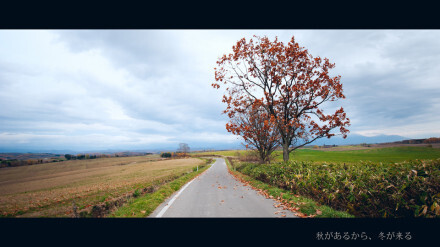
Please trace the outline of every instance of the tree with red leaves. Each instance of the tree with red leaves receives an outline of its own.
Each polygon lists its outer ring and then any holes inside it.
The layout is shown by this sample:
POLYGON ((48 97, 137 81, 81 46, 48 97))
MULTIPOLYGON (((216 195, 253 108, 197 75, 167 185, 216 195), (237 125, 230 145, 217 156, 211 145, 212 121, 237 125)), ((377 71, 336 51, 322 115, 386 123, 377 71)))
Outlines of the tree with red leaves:
POLYGON ((251 101, 247 101, 250 103, 244 108, 229 114, 231 119, 229 123, 226 124, 226 129, 233 134, 242 136, 246 144, 246 148, 250 148, 257 151, 259 157, 261 162, 264 163, 270 162, 271 155, 279 145, 280 136, 275 124, 274 118, 270 116, 262 106, 251 101))
MULTIPOLYGON (((219 68, 215 68, 215 82, 212 86, 218 89, 222 83, 228 86, 222 101, 228 105, 224 111, 231 119, 237 113, 243 112, 251 103, 264 108, 279 133, 283 150, 283 160, 288 161, 290 152, 323 137, 329 138, 336 135, 332 130, 339 129, 341 135, 346 138, 350 121, 342 107, 331 114, 325 114, 322 108, 323 103, 345 98, 340 80, 341 76, 330 77, 329 70, 335 67, 327 58, 313 57, 304 47, 300 47, 293 37, 286 46, 276 38, 272 43, 267 37, 254 36, 255 40, 250 39, 248 43, 244 37, 233 46, 233 52, 227 55, 223 55, 217 62, 219 68)), ((234 132, 240 134, 238 130, 234 132)))

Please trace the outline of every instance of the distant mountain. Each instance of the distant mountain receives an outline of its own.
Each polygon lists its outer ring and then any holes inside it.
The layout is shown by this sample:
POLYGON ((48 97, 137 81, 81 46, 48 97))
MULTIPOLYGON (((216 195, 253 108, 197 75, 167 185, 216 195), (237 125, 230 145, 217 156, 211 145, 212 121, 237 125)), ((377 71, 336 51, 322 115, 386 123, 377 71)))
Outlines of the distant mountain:
POLYGON ((23 148, 0 148, 0 153, 35 153, 42 154, 40 153, 57 154, 76 154, 80 153, 80 152, 69 150, 59 150, 45 149, 41 149, 27 148, 29 149, 23 148))
POLYGON ((333 137, 329 139, 327 138, 323 138, 319 139, 309 145, 334 145, 332 144, 339 145, 346 145, 366 143, 370 144, 391 142, 400 141, 407 139, 412 139, 406 137, 395 135, 382 135, 374 136, 370 137, 356 134, 349 134, 346 139, 341 138, 343 137, 337 136, 333 137))
MULTIPOLYGON (((327 138, 322 138, 317 140, 309 145, 334 145, 332 144, 339 145, 352 145, 364 143, 371 144, 392 142, 406 140, 411 138, 395 135, 382 135, 374 136, 370 137, 357 134, 349 134, 345 140, 340 136, 336 136, 329 139, 327 138)), ((244 149, 244 146, 238 141, 233 143, 227 144, 222 144, 212 145, 204 147, 203 146, 193 147, 190 146, 192 151, 209 150, 213 150, 213 149, 217 150, 238 149, 244 149)))
MULTIPOLYGON (((152 147, 146 147, 145 149, 139 148, 122 148, 118 149, 96 150, 91 149, 89 150, 75 151, 67 149, 60 150, 56 150, 50 147, 46 149, 41 148, 7 147, 0 147, 0 153, 40 153, 63 154, 75 154, 96 153, 109 154, 119 152, 149 152, 153 153, 166 152, 174 152, 178 149, 178 145, 168 145, 152 147)), ((345 145, 366 143, 370 144, 392 142, 406 140, 411 138, 395 135, 381 135, 370 137, 354 134, 349 134, 346 140, 339 136, 336 136, 329 139, 327 138, 321 138, 308 145, 345 145)), ((238 140, 231 143, 188 143, 192 151, 213 150, 220 150, 245 149, 241 142, 238 140)))

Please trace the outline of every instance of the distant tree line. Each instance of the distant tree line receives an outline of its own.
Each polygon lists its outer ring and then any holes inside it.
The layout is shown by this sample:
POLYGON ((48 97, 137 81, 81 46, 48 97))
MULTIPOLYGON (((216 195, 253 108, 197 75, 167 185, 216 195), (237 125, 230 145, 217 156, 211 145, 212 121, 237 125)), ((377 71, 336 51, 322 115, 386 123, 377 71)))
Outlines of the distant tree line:
POLYGON ((22 160, 14 159, 4 160, 0 159, 0 168, 5 167, 12 167, 23 166, 39 164, 56 162, 63 161, 63 159, 42 159, 22 160))
POLYGON ((125 157, 138 156, 147 155, 151 155, 154 153, 148 153, 150 152, 145 153, 135 152, 117 152, 119 153, 107 154, 80 154, 74 155, 70 154, 66 154, 63 156, 67 159, 65 160, 79 160, 94 159, 101 158, 120 157, 125 157))
MULTIPOLYGON (((68 154, 63 155, 65 156, 66 160, 79 160, 90 159, 94 159, 98 158, 98 155, 81 154, 74 155, 68 154)), ((99 154, 99 158, 101 158, 104 156, 99 154)), ((107 155, 104 155, 105 156, 103 157, 107 157, 107 155)))
POLYGON ((161 155, 162 158, 177 158, 188 157, 188 154, 187 153, 179 152, 162 152, 161 155))
POLYGON ((426 139, 422 142, 425 143, 430 143, 428 144, 433 143, 440 143, 440 138, 435 137, 431 137, 431 138, 426 139))
POLYGON ((48 163, 59 162, 67 160, 78 160, 95 159, 99 158, 122 157, 137 156, 146 155, 150 155, 154 153, 127 152, 120 152, 122 153, 106 154, 79 154, 75 155, 73 154, 65 154, 63 159, 62 157, 56 158, 57 157, 38 159, 29 159, 25 160, 13 159, 4 159, 0 158, 0 168, 7 167, 12 167, 32 165, 39 164, 48 163))
POLYGON ((419 139, 413 139, 398 141, 392 143, 411 144, 425 144, 440 143, 440 137, 429 137, 431 138, 419 139))
POLYGON ((176 158, 187 157, 189 152, 190 152, 190 148, 188 144, 184 143, 180 143, 178 148, 177 151, 178 152, 162 152, 161 155, 162 158, 176 158))

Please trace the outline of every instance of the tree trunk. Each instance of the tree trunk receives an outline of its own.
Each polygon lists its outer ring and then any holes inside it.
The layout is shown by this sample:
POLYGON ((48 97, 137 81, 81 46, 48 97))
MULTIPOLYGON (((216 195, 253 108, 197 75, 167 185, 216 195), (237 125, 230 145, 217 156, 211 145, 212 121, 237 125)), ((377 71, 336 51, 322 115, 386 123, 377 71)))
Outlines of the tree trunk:
POLYGON ((284 162, 287 162, 289 159, 289 144, 288 142, 284 142, 283 145, 283 158, 284 162))

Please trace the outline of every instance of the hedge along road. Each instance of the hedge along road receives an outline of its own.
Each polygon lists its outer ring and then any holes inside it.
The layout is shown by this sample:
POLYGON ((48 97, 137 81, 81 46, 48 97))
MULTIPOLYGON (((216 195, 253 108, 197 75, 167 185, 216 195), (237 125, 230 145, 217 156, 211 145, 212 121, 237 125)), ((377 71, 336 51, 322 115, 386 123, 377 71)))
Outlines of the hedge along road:
POLYGON ((275 205, 279 203, 272 199, 268 199, 250 187, 237 180, 229 173, 224 159, 218 157, 215 163, 206 171, 185 185, 157 208, 149 217, 221 217, 286 217, 298 217, 288 210, 282 210, 282 207, 276 208, 275 205))

